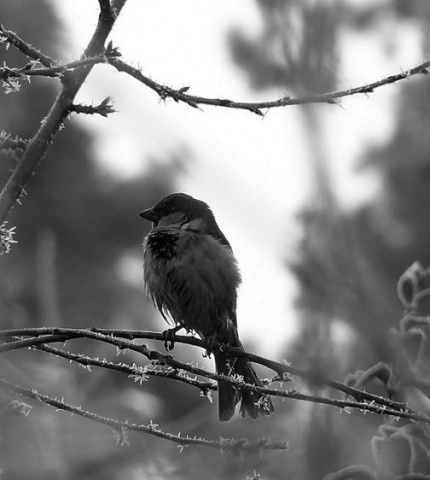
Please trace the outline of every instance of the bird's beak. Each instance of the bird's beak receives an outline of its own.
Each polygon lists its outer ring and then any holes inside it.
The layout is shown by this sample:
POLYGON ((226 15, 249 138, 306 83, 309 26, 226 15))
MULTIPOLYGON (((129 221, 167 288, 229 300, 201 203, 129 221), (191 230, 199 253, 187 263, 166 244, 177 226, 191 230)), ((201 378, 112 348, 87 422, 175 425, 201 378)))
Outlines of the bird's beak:
POLYGON ((143 210, 143 211, 139 213, 139 216, 154 223, 155 223, 158 221, 158 217, 156 213, 153 208, 148 208, 150 209, 143 210))

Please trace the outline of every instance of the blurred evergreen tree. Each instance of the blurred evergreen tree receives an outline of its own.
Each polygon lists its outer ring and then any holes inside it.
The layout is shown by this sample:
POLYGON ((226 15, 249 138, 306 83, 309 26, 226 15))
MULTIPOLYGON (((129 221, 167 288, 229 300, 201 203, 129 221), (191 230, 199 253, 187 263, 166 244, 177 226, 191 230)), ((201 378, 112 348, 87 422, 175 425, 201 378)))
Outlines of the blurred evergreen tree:
MULTIPOLYGON (((262 35, 256 39, 250 39, 237 32, 232 33, 231 39, 235 60, 249 73, 252 85, 257 89, 279 87, 298 96, 333 90, 336 84, 337 60, 337 37, 343 13, 342 3, 338 2, 257 0, 264 22, 262 35)), ((330 327, 337 298, 334 291, 333 281, 348 260, 339 250, 339 242, 329 244, 334 253, 336 248, 336 262, 331 262, 325 251, 327 247, 323 238, 338 228, 340 213, 334 197, 327 170, 321 130, 321 105, 303 105, 300 110, 299 118, 309 139, 308 147, 311 151, 313 177, 312 182, 312 198, 302 217, 303 232, 300 260, 292 267, 300 274, 302 291, 299 302, 301 307, 301 334, 294 347, 295 353, 288 351, 287 358, 323 374, 329 372, 335 361, 332 354, 333 350, 330 327)), ((291 444, 292 452, 297 460, 295 467, 291 463, 283 465, 287 472, 305 479, 321 478, 322 474, 337 469, 339 458, 344 454, 340 442, 334 434, 331 410, 313 406, 308 409, 309 415, 301 424, 291 444)), ((303 416, 303 406, 295 406, 292 415, 303 416)), ((277 479, 280 474, 279 468, 275 473, 277 479)))

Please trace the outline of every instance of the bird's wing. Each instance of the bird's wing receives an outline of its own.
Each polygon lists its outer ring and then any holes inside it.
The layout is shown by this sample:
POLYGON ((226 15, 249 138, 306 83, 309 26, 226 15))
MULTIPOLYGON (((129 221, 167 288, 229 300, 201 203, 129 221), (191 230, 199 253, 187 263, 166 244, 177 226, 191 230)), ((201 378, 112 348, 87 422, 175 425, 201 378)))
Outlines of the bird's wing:
POLYGON ((217 225, 213 225, 209 230, 208 233, 217 240, 223 245, 226 246, 232 251, 232 248, 230 244, 225 236, 222 232, 217 225))

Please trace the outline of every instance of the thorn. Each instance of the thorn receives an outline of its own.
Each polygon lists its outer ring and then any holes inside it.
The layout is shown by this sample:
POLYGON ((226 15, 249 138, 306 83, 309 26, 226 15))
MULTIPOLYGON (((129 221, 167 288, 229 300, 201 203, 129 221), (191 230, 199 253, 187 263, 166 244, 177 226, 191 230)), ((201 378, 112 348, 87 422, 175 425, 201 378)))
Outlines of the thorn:
POLYGON ((262 111, 258 108, 250 107, 249 110, 250 111, 253 113, 257 114, 259 116, 264 117, 264 115, 262 111))

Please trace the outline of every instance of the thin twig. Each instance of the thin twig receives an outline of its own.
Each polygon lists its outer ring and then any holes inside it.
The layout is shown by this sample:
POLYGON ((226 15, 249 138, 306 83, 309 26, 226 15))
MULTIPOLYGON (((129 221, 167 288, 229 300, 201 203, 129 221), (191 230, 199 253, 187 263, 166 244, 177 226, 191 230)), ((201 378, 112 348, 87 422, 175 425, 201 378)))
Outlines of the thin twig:
POLYGON ((0 353, 2 353, 19 349, 33 347, 41 344, 48 343, 55 343, 60 342, 62 343, 70 339, 77 338, 81 338, 84 336, 80 334, 72 335, 68 336, 63 334, 53 335, 47 334, 33 338, 27 338, 23 339, 15 340, 11 342, 0 345, 0 353))
POLYGON ((217 387, 215 383, 205 382, 185 376, 174 369, 170 368, 163 368, 163 365, 154 364, 142 367, 135 364, 131 366, 124 363, 115 363, 104 359, 102 360, 81 354, 77 354, 46 345, 41 344, 35 347, 38 350, 73 361, 88 369, 92 366, 117 371, 126 374, 137 382, 141 383, 145 380, 145 376, 152 376, 168 378, 197 387, 203 392, 216 391, 217 387))
POLYGON ((220 449, 238 453, 243 452, 258 453, 264 450, 288 450, 288 445, 284 442, 271 443, 266 439, 262 439, 251 442, 247 439, 222 439, 219 441, 209 440, 202 438, 183 436, 180 434, 176 435, 159 430, 158 425, 151 422, 147 425, 137 424, 126 421, 123 422, 96 414, 66 403, 64 401, 41 394, 34 389, 29 389, 12 383, 0 378, 0 386, 10 391, 15 392, 25 397, 41 401, 43 403, 56 408, 108 426, 112 428, 121 435, 123 441, 127 442, 127 431, 135 431, 144 433, 171 441, 182 446, 196 445, 220 449))
POLYGON ((66 72, 77 68, 89 66, 93 66, 100 63, 107 63, 106 53, 102 53, 93 57, 85 58, 62 65, 57 65, 44 68, 34 68, 33 63, 20 68, 12 68, 4 67, 0 68, 0 79, 2 79, 25 76, 27 77, 31 76, 35 76, 58 77, 62 75, 66 72))
POLYGON ((52 59, 48 56, 42 53, 27 42, 23 40, 15 33, 4 28, 4 26, 0 23, 0 36, 3 36, 6 40, 9 43, 15 47, 28 57, 39 62, 46 67, 50 67, 55 65, 56 61, 52 59))
MULTIPOLYGON (((289 391, 252 385, 233 381, 232 383, 237 387, 245 387, 264 394, 290 399, 328 405, 337 407, 343 410, 348 409, 358 409, 364 411, 369 411, 376 414, 389 415, 398 418, 405 418, 430 424, 430 417, 425 415, 421 415, 411 411, 400 411, 392 409, 379 405, 374 402, 360 402, 336 399, 304 394, 293 390, 289 391)), ((118 364, 104 360, 95 359, 84 355, 79 355, 64 351, 51 347, 41 345, 36 348, 46 352, 51 353, 76 362, 84 366, 95 366, 115 370, 127 374, 137 382, 146 375, 162 377, 176 380, 197 387, 204 392, 211 390, 217 390, 217 385, 207 382, 203 382, 178 374, 178 370, 153 370, 149 368, 128 365, 124 363, 118 364)), ((187 368, 188 364, 182 364, 183 369, 187 368)), ((208 372, 204 372, 206 376, 213 375, 208 372)), ((215 379, 219 376, 214 375, 215 379)), ((156 363, 153 367, 157 367, 156 363)))
POLYGON ((419 74, 428 74, 428 69, 430 66, 430 59, 414 67, 403 72, 388 76, 380 80, 352 88, 297 98, 292 98, 287 96, 274 100, 259 102, 244 102, 236 101, 224 98, 210 98, 188 94, 189 87, 175 89, 158 83, 146 76, 138 69, 128 64, 117 58, 111 58, 108 62, 112 65, 119 71, 126 73, 153 90, 159 95, 161 99, 171 98, 177 102, 183 102, 193 107, 197 108, 201 105, 207 105, 246 110, 250 111, 259 115, 263 115, 263 110, 288 106, 319 103, 337 104, 337 101, 342 98, 359 94, 368 94, 381 87, 387 85, 392 84, 419 74))
POLYGON ((76 113, 89 115, 93 115, 97 114, 106 117, 110 114, 115 113, 115 110, 113 106, 111 98, 108 97, 102 101, 99 105, 93 106, 95 105, 72 104, 70 107, 70 111, 76 113))
MULTIPOLYGON (((0 224, 4 221, 16 202, 19 202, 24 193, 25 187, 44 157, 50 144, 61 128, 64 121, 70 113, 70 107, 73 103, 75 97, 94 65, 90 64, 80 68, 65 72, 62 81, 62 88, 45 119, 41 121, 39 130, 30 141, 12 174, 0 194, 0 224)), ((126 0, 114 0, 110 10, 110 14, 106 16, 105 2, 103 0, 99 19, 95 31, 81 59, 96 57, 105 52, 105 43, 114 23, 126 0)), ((34 51, 28 52, 34 56, 34 51)))
MULTIPOLYGON (((231 377, 208 372, 198 367, 180 362, 172 357, 150 349, 145 345, 137 345, 127 338, 149 338, 163 341, 163 335, 155 332, 128 331, 88 329, 40 328, 38 329, 28 329, 0 331, 0 338, 8 338, 30 334, 39 334, 43 336, 12 341, 0 346, 0 353, 26 347, 59 341, 64 342, 70 338, 85 337, 111 344, 122 350, 127 349, 140 353, 150 360, 159 362, 178 370, 182 370, 217 381, 221 380, 232 384, 237 388, 250 390, 265 394, 297 399, 314 403, 330 404, 342 408, 350 407, 371 411, 375 413, 384 413, 412 418, 418 414, 407 408, 406 404, 381 397, 343 384, 332 380, 316 377, 313 373, 278 362, 273 361, 226 345, 216 344, 214 348, 221 348, 232 355, 250 360, 272 369, 282 376, 283 372, 309 379, 330 387, 352 396, 357 400, 352 402, 312 396, 247 384, 236 380, 231 377), (53 338, 49 339, 48 332, 52 333, 53 338), (123 339, 118 338, 120 335, 123 339)), ((175 341, 194 345, 205 348, 205 343, 196 338, 177 336, 175 341)))
MULTIPOLYGON (((312 372, 292 366, 286 363, 277 362, 242 350, 219 343, 215 341, 214 348, 223 350, 235 356, 249 360, 275 371, 281 378, 284 373, 307 379, 315 384, 328 386, 354 398, 359 401, 373 401, 379 404, 401 411, 406 409, 406 405, 402 402, 397 402, 344 384, 331 379, 325 378, 312 372)), ((88 337, 88 329, 41 328, 34 328, 30 329, 0 330, 0 338, 22 337, 31 335, 37 338, 17 340, 0 346, 0 353, 43 343, 63 342, 71 338, 88 337), (53 340, 49 340, 49 334, 53 335, 53 340), (42 339, 37 336, 44 335, 42 339)), ((162 333, 137 330, 99 329, 93 327, 90 331, 105 335, 130 339, 148 339, 161 341, 165 339, 162 333)), ((175 335, 175 342, 200 347, 206 349, 205 343, 196 337, 175 335)))

